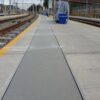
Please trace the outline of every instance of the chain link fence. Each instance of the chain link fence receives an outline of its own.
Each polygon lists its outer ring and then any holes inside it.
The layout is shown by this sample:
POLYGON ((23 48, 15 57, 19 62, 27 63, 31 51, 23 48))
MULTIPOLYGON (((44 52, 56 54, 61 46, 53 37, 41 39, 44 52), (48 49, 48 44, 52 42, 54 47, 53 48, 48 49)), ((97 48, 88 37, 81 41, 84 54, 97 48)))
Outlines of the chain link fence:
POLYGON ((81 16, 95 18, 100 18, 100 3, 92 3, 90 4, 80 4, 76 7, 73 7, 71 10, 71 15, 77 16, 81 16))

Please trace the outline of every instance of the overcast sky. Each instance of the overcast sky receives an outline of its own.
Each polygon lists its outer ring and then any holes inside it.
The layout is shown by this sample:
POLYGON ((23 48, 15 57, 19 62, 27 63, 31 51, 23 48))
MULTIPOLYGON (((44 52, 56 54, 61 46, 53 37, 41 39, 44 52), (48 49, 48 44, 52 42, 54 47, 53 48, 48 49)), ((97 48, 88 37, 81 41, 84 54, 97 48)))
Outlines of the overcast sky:
MULTIPOLYGON (((18 0, 20 3, 24 2, 25 3, 32 3, 39 4, 41 0, 18 0)), ((9 0, 4 0, 6 4, 9 4, 9 0)), ((11 0, 13 1, 15 1, 13 0, 11 0)), ((15 0, 16 2, 17 0, 15 0)), ((1 1, 3 0, 0 0, 1 1)), ((42 0, 42 1, 43 1, 44 0, 42 0)))
MULTIPOLYGON (((22 9, 26 9, 30 7, 33 3, 36 4, 40 4, 40 1, 43 1, 41 2, 42 4, 44 0, 11 0, 12 4, 15 4, 14 1, 18 1, 18 7, 22 9), (24 4, 23 5, 23 3, 24 3, 24 4)), ((4 0, 4 4, 8 5, 9 4, 9 0, 4 0)), ((3 3, 3 0, 0 0, 0 3, 3 3)))

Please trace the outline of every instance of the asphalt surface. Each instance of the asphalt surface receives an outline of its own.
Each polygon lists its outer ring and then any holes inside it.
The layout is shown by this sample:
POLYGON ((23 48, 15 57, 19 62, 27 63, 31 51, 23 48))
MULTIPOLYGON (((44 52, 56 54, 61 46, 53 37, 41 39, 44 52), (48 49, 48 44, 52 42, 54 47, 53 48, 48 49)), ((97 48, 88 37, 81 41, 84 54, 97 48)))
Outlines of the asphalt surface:
POLYGON ((20 64, 18 69, 9 86, 2 100, 82 100, 81 96, 73 78, 66 61, 64 56, 56 39, 53 33, 52 29, 50 25, 46 19, 46 17, 42 17, 42 18, 38 26, 34 36, 28 50, 25 55, 21 63, 20 64))

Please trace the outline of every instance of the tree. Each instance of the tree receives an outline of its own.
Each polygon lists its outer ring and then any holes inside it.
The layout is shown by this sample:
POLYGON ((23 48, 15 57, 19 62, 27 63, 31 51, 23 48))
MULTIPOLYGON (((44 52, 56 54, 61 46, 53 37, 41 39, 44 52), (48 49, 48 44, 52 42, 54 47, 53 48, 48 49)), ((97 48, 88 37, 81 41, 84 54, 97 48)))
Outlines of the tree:
POLYGON ((39 4, 38 3, 37 8, 38 13, 40 9, 42 10, 43 9, 41 5, 39 4))
POLYGON ((36 11, 36 6, 37 5, 33 4, 28 8, 28 11, 33 12, 33 10, 36 11))
POLYGON ((48 8, 48 4, 49 0, 44 0, 44 3, 43 4, 45 8, 48 8))

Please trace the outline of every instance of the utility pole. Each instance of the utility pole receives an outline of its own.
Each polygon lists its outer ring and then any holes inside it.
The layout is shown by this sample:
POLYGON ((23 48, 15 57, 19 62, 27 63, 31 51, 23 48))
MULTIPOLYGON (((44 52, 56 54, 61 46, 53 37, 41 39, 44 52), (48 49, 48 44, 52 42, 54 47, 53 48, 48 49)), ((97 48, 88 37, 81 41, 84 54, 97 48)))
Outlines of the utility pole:
POLYGON ((53 16, 55 13, 55 6, 56 0, 53 0, 53 16))
POLYGON ((34 14, 34 4, 34 2, 32 7, 33 7, 32 10, 33 8, 33 11, 32 13, 34 14))
POLYGON ((22 13, 24 13, 23 9, 24 11, 24 0, 22 0, 22 6, 21 4, 22 8, 22 13))
POLYGON ((37 4, 36 6, 36 15, 37 13, 37 4))
POLYGON ((18 13, 18 4, 19 0, 17 0, 16 3, 16 13, 18 13))
POLYGON ((13 13, 16 13, 16 8, 15 10, 16 4, 15 0, 13 0, 13 13))
POLYGON ((9 0, 9 14, 11 14, 11 0, 9 0))
POLYGON ((48 3, 49 14, 50 16, 52 14, 52 10, 53 6, 52 8, 53 4, 52 6, 53 1, 51 0, 49 0, 48 3))
POLYGON ((42 2, 44 1, 42 0, 40 0, 40 6, 41 4, 40 11, 41 14, 42 12, 42 8, 41 7, 43 6, 42 2))
POLYGON ((86 0, 86 17, 88 14, 88 0, 86 0))
POLYGON ((5 9, 4 0, 2 0, 2 10, 3 12, 2 12, 5 16, 4 12, 5 13, 5 9))

